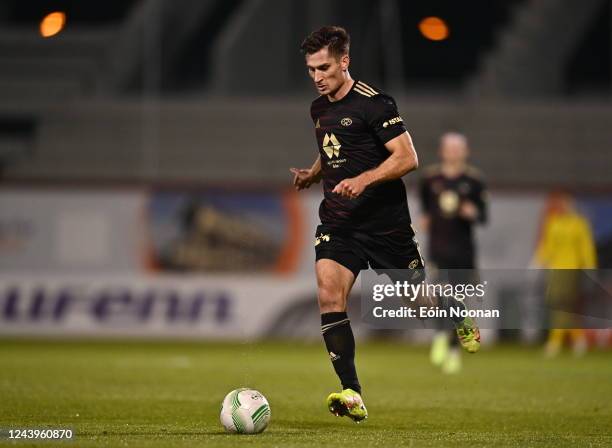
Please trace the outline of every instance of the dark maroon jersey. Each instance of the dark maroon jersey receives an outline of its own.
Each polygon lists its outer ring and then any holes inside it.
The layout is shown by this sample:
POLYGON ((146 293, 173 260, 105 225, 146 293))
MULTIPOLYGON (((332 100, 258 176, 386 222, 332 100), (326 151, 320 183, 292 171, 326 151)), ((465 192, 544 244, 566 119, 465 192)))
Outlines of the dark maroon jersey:
POLYGON ((461 268, 469 269, 475 267, 475 245, 473 233, 474 224, 487 222, 487 196, 485 184, 479 171, 469 165, 462 174, 454 178, 449 178, 443 175, 440 165, 434 165, 425 169, 425 175, 420 182, 420 195, 423 212, 430 217, 429 236, 429 258, 442 269, 461 268), (470 201, 475 205, 478 211, 476 222, 469 221, 459 216, 459 209, 464 201, 470 201))
POLYGON ((320 206, 319 213, 322 224, 343 230, 385 234, 397 231, 411 232, 410 220, 405 187, 401 179, 397 179, 368 187, 357 199, 345 198, 331 192, 341 180, 355 177, 364 172, 377 167, 392 154, 383 146, 389 141, 407 131, 393 98, 360 81, 355 81, 348 94, 338 101, 332 102, 324 94, 312 102, 311 112, 320 154, 323 180, 324 198, 320 206))

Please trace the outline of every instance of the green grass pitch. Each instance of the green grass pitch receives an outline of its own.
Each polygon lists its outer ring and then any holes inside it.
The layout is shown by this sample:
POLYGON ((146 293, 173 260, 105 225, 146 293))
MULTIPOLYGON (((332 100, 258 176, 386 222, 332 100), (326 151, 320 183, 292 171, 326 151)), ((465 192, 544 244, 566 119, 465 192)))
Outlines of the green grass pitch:
MULTIPOLYGON (((425 346, 417 348, 398 343, 371 343, 358 345, 358 364, 370 418, 359 426, 344 418, 335 418, 325 409, 325 396, 339 387, 322 344, 276 343, 241 344, 116 342, 50 342, 0 341, 0 428, 39 427, 67 427, 75 430, 76 440, 60 446, 208 447, 413 446, 487 446, 496 447, 555 446, 612 446, 612 355, 608 352, 590 353, 580 360, 567 355, 554 360, 543 360, 540 349, 500 346, 466 357, 463 374, 448 378, 429 365, 425 346), (266 432, 255 436, 225 434, 218 419, 221 400, 227 392, 242 385, 258 389, 270 400, 272 421, 266 432)), ((0 445, 34 446, 28 443, 3 441, 0 445)), ((52 446, 51 442, 40 442, 38 446, 52 446)))

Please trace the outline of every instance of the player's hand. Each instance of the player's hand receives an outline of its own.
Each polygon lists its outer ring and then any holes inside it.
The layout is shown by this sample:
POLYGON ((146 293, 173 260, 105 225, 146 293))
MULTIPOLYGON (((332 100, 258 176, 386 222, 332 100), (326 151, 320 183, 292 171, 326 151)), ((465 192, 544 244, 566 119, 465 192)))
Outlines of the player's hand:
POLYGON ((459 215, 463 218, 469 221, 475 221, 478 217, 478 210, 476 206, 473 202, 469 201, 464 201, 461 205, 459 211, 459 215))
POLYGON ((338 183, 332 191, 332 192, 348 198, 352 199, 356 198, 361 195, 367 186, 366 178, 365 180, 362 176, 358 176, 353 178, 345 179, 338 183))
POLYGON ((309 188, 313 183, 318 183, 321 177, 314 174, 311 169, 304 169, 290 168, 290 172, 294 175, 293 184, 297 191, 309 188))

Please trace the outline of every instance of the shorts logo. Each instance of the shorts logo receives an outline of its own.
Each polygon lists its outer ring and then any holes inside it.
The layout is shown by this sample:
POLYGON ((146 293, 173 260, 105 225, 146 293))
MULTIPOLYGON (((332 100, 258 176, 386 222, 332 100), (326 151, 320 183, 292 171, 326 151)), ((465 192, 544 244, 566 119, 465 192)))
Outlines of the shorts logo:
POLYGON ((415 259, 411 261, 408 266, 410 270, 411 269, 415 269, 419 264, 419 260, 417 259, 415 259))
POLYGON ((341 120, 341 124, 346 127, 350 126, 352 123, 352 119, 348 117, 346 117, 341 120))
POLYGON ((331 361, 335 361, 341 358, 340 357, 340 356, 336 354, 335 353, 330 351, 329 353, 331 361))
POLYGON ((316 237, 314 246, 318 246, 321 242, 329 242, 331 238, 331 235, 329 234, 320 234, 320 235, 316 237))
POLYGON ((330 160, 333 156, 338 157, 340 152, 341 145, 339 141, 333 133, 329 134, 325 133, 323 141, 323 149, 330 160))
POLYGON ((401 122, 404 120, 399 116, 397 117, 396 117, 384 122, 383 124, 383 128, 387 128, 387 127, 401 122))

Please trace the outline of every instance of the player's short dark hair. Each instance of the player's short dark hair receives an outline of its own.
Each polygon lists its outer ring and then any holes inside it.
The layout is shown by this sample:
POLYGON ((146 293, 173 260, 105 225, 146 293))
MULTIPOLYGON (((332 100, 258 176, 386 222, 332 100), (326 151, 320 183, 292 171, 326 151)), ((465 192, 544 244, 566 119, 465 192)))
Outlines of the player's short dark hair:
POLYGON ((349 53, 350 41, 350 37, 348 33, 344 28, 337 26, 325 26, 315 31, 314 31, 307 36, 302 43, 300 48, 303 54, 307 55, 316 53, 324 47, 328 47, 328 50, 331 55, 338 58, 349 53))

